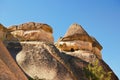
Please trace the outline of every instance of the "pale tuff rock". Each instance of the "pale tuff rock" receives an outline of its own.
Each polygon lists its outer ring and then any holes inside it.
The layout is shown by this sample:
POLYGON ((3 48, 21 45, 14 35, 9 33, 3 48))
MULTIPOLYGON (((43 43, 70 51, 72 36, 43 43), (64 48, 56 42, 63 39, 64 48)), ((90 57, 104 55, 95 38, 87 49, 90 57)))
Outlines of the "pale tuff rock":
POLYGON ((10 38, 12 39, 9 39, 14 41, 14 39, 15 38, 18 39, 20 41, 44 41, 48 42, 53 43, 54 41, 52 34, 52 32, 53 32, 51 27, 50 26, 46 24, 40 23, 28 22, 30 23, 26 23, 19 25, 15 25, 8 28, 8 30, 13 36, 14 38, 10 38))
MULTIPOLYGON (((65 62, 59 51, 55 48, 55 46, 51 44, 47 44, 43 42, 21 42, 21 44, 23 48, 17 55, 16 59, 21 68, 31 77, 34 78, 36 77, 40 79, 51 80, 77 80, 72 77, 71 76, 71 75, 74 76, 70 71, 72 71, 71 68, 70 69, 68 65, 67 67, 67 62, 65 62)), ((66 58, 67 60, 67 57, 66 58)))
POLYGON ((54 42, 52 34, 53 33, 52 29, 49 25, 41 23, 29 22, 30 23, 19 24, 21 25, 16 25, 6 28, 4 26, 0 25, 0 37, 2 41, 6 44, 6 48, 3 45, 1 41, 0 46, 0 66, 1 64, 0 68, 0 80, 27 80, 27 79, 24 74, 17 66, 13 59, 17 59, 16 60, 19 66, 26 74, 28 76, 35 79, 35 78, 39 79, 48 80, 88 80, 84 72, 83 68, 84 68, 90 63, 96 60, 97 58, 100 62, 100 64, 104 69, 107 72, 111 71, 112 73, 111 80, 118 80, 117 76, 114 73, 110 68, 102 59, 101 53, 102 47, 95 38, 92 37, 88 35, 88 34, 80 25, 76 24, 71 25, 64 37, 59 39, 54 46, 54 42), (7 47, 8 51, 6 50, 7 47), (11 56, 9 54, 10 52, 11 56))
POLYGON ((44 31, 45 30, 33 30, 27 31, 21 30, 17 30, 10 33, 20 41, 44 41, 48 42, 46 41, 53 43, 54 40, 53 39, 52 34, 49 33, 44 31))
MULTIPOLYGON (((59 50, 64 51, 66 51, 67 54, 68 52, 73 51, 75 53, 74 51, 85 51, 90 54, 86 55, 89 56, 91 59, 92 57, 91 58, 91 54, 94 55, 95 55, 100 59, 102 58, 101 53, 102 46, 98 43, 96 39, 88 35, 88 33, 82 28, 83 27, 77 24, 72 24, 69 28, 64 37, 59 39, 56 44, 56 46, 57 46, 59 50)), ((71 55, 76 55, 72 53, 71 53, 71 55)), ((80 53, 83 54, 85 53, 80 53)), ((88 57, 87 59, 89 59, 88 57)))
POLYGON ((53 31, 51 27, 49 25, 42 23, 29 22, 27 23, 22 24, 18 25, 14 25, 9 27, 8 28, 9 31, 22 30, 26 30, 24 31, 29 30, 41 30, 41 29, 47 32, 52 33, 53 33, 53 31))
POLYGON ((73 40, 75 41, 61 41, 58 43, 58 47, 59 47, 61 51, 71 51, 74 50, 72 51, 79 50, 85 50, 92 51, 92 43, 78 40, 73 40))

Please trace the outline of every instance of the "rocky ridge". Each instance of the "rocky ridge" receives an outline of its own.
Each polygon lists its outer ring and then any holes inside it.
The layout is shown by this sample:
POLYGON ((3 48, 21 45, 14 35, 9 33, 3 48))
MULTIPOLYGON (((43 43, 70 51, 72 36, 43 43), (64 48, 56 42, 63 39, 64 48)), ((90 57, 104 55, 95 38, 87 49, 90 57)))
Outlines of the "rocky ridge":
MULTIPOLYGON (((83 69, 85 67, 90 63, 94 62, 97 58, 99 60, 100 64, 104 69, 107 72, 112 71, 111 80, 118 80, 117 76, 114 73, 106 63, 102 60, 102 56, 101 53, 102 47, 98 41, 93 37, 92 37, 83 29, 81 25, 75 23, 70 26, 64 37, 60 38, 54 45, 54 40, 52 35, 53 31, 51 27, 49 25, 42 23, 29 22, 23 24, 11 26, 7 28, 3 27, 0 27, 0 33, 1 33, 0 37, 1 41, 3 41, 6 47, 11 55, 18 64, 20 67, 26 74, 28 76, 35 79, 36 78, 48 80, 88 80, 85 75, 83 69)), ((0 61, 0 64, 4 64, 4 62, 0 61)), ((21 73, 21 75, 24 75, 24 73, 21 73)), ((8 69, 5 66, 6 70, 8 69)), ((27 79, 23 79, 21 80, 25 80, 27 79)), ((11 72, 14 73, 16 72, 11 72)))

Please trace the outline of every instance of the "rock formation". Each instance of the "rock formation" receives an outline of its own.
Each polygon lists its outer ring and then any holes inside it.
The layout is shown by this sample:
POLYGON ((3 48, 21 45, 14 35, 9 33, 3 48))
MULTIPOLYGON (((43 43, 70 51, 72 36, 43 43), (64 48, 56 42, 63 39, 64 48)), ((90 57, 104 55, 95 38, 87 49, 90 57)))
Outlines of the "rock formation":
MULTIPOLYGON (((88 34, 82 27, 81 25, 74 23, 76 24, 73 24, 71 25, 66 33, 62 39, 62 37, 59 39, 58 40, 55 44, 58 49, 62 52, 64 52, 64 53, 78 58, 84 61, 89 63, 93 62, 97 59, 99 59, 101 66, 105 68, 103 69, 107 72, 112 71, 108 65, 102 60, 102 56, 101 53, 102 47, 98 41, 93 37, 88 34)), ((119 79, 115 76, 112 76, 116 74, 112 73, 111 80, 117 80, 119 79)))
POLYGON ((23 41, 47 41, 53 43, 54 42, 53 38, 52 33, 53 32, 51 27, 49 25, 40 23, 28 22, 30 23, 19 24, 21 25, 16 25, 9 27, 8 26, 8 30, 14 37, 13 39, 11 36, 11 39, 8 39, 13 41, 15 37, 16 38, 18 39, 16 40, 23 41))
POLYGON ((56 44, 56 45, 60 51, 62 51, 70 55, 78 57, 88 62, 90 62, 90 61, 95 59, 95 57, 98 57, 100 59, 102 58, 101 53, 102 46, 98 43, 96 39, 88 35, 88 34, 80 25, 76 24, 72 24, 66 33, 64 37, 59 39, 56 44))
MULTIPOLYGON (((20 67, 26 74, 28 76, 35 79, 35 78, 49 80, 88 80, 85 75, 83 68, 85 68, 88 64, 93 62, 97 59, 99 60, 100 64, 104 69, 104 71, 108 72, 111 71, 112 73, 111 80, 118 80, 117 76, 114 73, 110 68, 102 59, 101 53, 102 47, 99 43, 95 38, 90 36, 80 25, 76 24, 71 25, 64 37, 59 39, 54 45, 53 35, 52 37, 53 30, 49 25, 41 23, 30 22, 28 23, 21 24, 19 25, 15 25, 7 28, 1 27, 0 28, 1 33, 2 35, 0 37, 13 58, 15 59, 20 67)), ((9 74, 9 78, 15 79, 16 80, 13 74, 16 72, 12 72, 12 73, 5 67, 9 74)), ((3 57, 0 57, 0 64, 4 65, 2 66, 0 66, 0 68, 4 66, 5 66, 3 59, 7 59, 3 57)), ((24 75, 22 72, 21 75, 24 75)), ((3 76, 7 76, 5 75, 3 74, 3 76)), ((23 79, 21 80, 25 80, 27 79, 23 79)))
POLYGON ((53 80, 73 80, 70 73, 66 68, 67 67, 62 65, 66 65, 65 64, 64 60, 60 60, 62 59, 62 55, 60 53, 55 47, 55 46, 51 44, 47 44, 43 42, 21 42, 22 47, 23 45, 23 50, 19 52, 16 58, 18 63, 21 67, 27 74, 33 78, 37 78, 36 77, 40 79, 53 80))
POLYGON ((5 28, 1 23, 0 25, 0 40, 3 40, 5 37, 7 32, 7 28, 5 28))
POLYGON ((18 66, 10 54, 7 50, 3 43, 2 44, 1 38, 3 40, 5 34, 7 30, 3 25, 0 25, 0 33, 3 33, 1 34, 0 35, 0 39, 1 37, 0 42, 0 80, 27 80, 26 76, 24 74, 18 66))

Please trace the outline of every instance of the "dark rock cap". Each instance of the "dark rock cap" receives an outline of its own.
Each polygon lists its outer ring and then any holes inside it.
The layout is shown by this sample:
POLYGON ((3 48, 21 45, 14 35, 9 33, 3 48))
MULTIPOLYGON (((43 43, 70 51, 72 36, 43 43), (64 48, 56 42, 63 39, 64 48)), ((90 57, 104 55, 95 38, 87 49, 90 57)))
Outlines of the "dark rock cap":
POLYGON ((76 23, 75 23, 71 25, 66 33, 64 37, 71 36, 77 34, 81 34, 79 35, 83 34, 84 36, 84 34, 88 35, 88 34, 82 27, 82 26, 76 23))
POLYGON ((88 34, 82 27, 81 25, 75 23, 71 25, 68 30, 64 36, 62 40, 64 41, 73 40, 79 40, 88 41, 92 42, 92 39, 88 34))

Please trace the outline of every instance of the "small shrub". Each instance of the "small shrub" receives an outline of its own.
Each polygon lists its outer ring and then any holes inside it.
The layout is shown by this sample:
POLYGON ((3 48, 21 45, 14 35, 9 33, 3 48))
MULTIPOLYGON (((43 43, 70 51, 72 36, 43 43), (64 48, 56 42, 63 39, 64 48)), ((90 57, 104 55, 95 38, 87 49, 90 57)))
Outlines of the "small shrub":
POLYGON ((111 80, 111 72, 105 72, 102 66, 99 65, 99 61, 97 59, 95 62, 88 64, 89 65, 85 68, 84 69, 85 74, 88 79, 89 80, 111 80))

